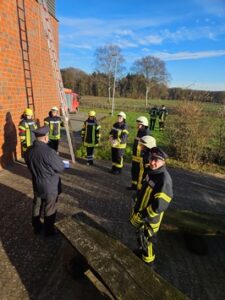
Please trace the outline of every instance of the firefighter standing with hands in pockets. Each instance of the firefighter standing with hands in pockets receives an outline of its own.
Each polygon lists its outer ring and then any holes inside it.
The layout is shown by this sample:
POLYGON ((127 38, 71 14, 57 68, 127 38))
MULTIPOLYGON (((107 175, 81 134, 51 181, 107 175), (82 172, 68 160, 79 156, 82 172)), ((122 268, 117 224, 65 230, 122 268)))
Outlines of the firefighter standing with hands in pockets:
POLYGON ((173 197, 172 180, 166 168, 166 162, 167 154, 158 147, 155 147, 150 150, 149 163, 149 170, 147 175, 143 182, 141 190, 137 195, 131 216, 130 221, 133 226, 138 229, 138 240, 140 249, 137 254, 141 257, 144 262, 151 266, 153 265, 155 258, 155 254, 154 245, 156 241, 156 235, 159 230, 163 216, 169 205, 173 197))

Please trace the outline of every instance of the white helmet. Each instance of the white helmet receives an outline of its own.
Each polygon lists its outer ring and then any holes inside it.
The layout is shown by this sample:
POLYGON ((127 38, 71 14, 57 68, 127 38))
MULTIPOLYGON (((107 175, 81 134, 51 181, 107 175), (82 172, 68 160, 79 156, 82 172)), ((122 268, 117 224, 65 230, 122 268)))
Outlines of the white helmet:
POLYGON ((144 126, 148 126, 148 120, 145 116, 141 116, 137 118, 136 122, 144 126))
POLYGON ((59 110, 57 106, 54 106, 50 109, 53 111, 59 111, 59 110))
POLYGON ((126 114, 123 112, 119 112, 117 116, 119 116, 123 117, 124 121, 126 118, 126 114))
POLYGON ((148 135, 144 136, 141 139, 140 137, 139 143, 143 145, 149 149, 151 149, 155 147, 156 147, 156 139, 154 137, 150 136, 146 136, 148 135))

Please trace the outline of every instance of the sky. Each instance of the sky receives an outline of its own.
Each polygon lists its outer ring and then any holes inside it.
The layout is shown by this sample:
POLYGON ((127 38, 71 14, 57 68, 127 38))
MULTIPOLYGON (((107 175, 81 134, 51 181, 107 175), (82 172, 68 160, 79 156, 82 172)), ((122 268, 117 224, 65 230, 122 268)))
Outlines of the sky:
POLYGON ((134 61, 149 55, 157 57, 164 61, 170 76, 169 87, 176 87, 209 90, 225 90, 225 0, 104 0, 56 0, 56 15, 59 21, 60 64, 60 68, 73 67, 78 68, 88 73, 92 73, 95 69, 95 49, 109 44, 114 44, 119 46, 125 59, 125 74, 129 72, 134 61))

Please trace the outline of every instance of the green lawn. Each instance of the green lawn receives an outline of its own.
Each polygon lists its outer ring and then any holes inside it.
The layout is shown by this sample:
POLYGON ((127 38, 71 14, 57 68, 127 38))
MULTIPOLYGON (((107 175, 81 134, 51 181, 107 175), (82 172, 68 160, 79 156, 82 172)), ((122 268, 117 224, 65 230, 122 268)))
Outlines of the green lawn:
MULTIPOLYGON (((137 132, 136 125, 136 120, 140 115, 145 116, 149 119, 148 109, 145 105, 145 100, 141 99, 129 99, 125 98, 115 99, 115 107, 114 116, 111 116, 111 103, 108 103, 108 98, 90 97, 82 97, 80 109, 82 111, 87 111, 93 108, 97 113, 103 113, 107 116, 101 121, 102 131, 102 135, 101 144, 96 152, 96 159, 111 159, 111 153, 108 138, 109 132, 113 123, 117 121, 117 113, 120 111, 124 111, 127 115, 127 122, 129 134, 128 144, 126 150, 125 157, 125 161, 130 162, 132 154, 132 144, 137 132)), ((212 164, 192 166, 188 165, 176 160, 175 158, 171 157, 169 161, 169 165, 185 168, 203 170, 212 172, 225 174, 224 167, 212 164)), ((168 119, 169 122, 174 122, 176 115, 176 109, 178 106, 183 104, 183 101, 153 99, 148 101, 149 106, 156 105, 159 107, 163 104, 166 105, 169 112, 168 119)), ((216 128, 216 124, 220 121, 214 116, 223 105, 207 103, 203 103, 202 107, 205 112, 205 120, 209 127, 216 128)), ((166 131, 159 131, 158 123, 157 121, 155 130, 150 134, 156 138, 158 146, 162 147, 165 151, 169 151, 168 147, 169 141, 166 131)), ((78 156, 83 156, 86 154, 82 146, 77 152, 78 156)), ((208 143, 213 146, 216 142, 212 140, 208 143)))

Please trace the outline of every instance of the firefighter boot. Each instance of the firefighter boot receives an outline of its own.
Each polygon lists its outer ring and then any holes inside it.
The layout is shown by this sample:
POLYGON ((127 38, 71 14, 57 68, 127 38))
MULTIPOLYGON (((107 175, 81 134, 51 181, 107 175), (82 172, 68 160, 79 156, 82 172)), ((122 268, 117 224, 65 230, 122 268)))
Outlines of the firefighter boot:
POLYGON ((56 215, 56 213, 49 216, 46 216, 44 219, 44 220, 45 236, 54 236, 56 233, 54 226, 56 215))
POLYGON ((116 168, 115 166, 112 166, 112 169, 108 172, 110 173, 114 173, 114 172, 116 168))
POLYGON ((32 217, 32 223, 34 234, 38 234, 41 233, 41 232, 43 225, 40 220, 40 217, 38 216, 34 216, 36 217, 32 217))

